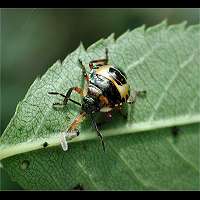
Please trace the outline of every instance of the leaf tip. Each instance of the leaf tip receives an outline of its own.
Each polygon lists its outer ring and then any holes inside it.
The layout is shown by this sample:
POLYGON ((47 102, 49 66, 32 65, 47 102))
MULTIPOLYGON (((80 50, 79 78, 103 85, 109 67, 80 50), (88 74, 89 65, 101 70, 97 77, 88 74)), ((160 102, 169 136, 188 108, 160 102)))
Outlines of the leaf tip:
POLYGON ((164 29, 166 29, 166 28, 168 24, 168 20, 166 19, 165 18, 162 22, 156 25, 150 27, 146 29, 146 33, 147 31, 148 33, 153 31, 154 32, 160 31, 164 29))
MULTIPOLYGON (((128 28, 124 33, 117 38, 116 41, 117 42, 121 40, 123 40, 123 38, 127 36, 130 32, 130 30, 128 28)), ((133 31, 134 31, 134 30, 133 29, 133 31)))
POLYGON ((136 28, 132 31, 130 32, 140 32, 138 33, 143 34, 145 32, 146 26, 144 23, 143 25, 137 28, 136 28))
POLYGON ((86 50, 89 51, 96 47, 97 46, 98 46, 103 43, 104 39, 100 38, 102 39, 100 39, 95 43, 94 43, 87 48, 86 50))
POLYGON ((178 24, 174 24, 169 26, 168 29, 168 30, 172 31, 170 30, 183 31, 187 28, 186 27, 188 22, 186 20, 178 24))
POLYGON ((59 59, 55 62, 55 66, 56 64, 60 65, 61 64, 61 60, 59 59))
POLYGON ((108 40, 114 42, 115 40, 115 33, 111 33, 107 38, 106 40, 108 40))
POLYGON ((167 26, 168 24, 168 19, 166 17, 160 24, 160 25, 167 26))
POLYGON ((81 40, 78 48, 81 48, 79 49, 85 50, 85 49, 84 45, 82 41, 81 40))
POLYGON ((195 32, 200 33, 200 24, 196 24, 194 25, 188 26, 186 30, 188 31, 186 32, 195 32))

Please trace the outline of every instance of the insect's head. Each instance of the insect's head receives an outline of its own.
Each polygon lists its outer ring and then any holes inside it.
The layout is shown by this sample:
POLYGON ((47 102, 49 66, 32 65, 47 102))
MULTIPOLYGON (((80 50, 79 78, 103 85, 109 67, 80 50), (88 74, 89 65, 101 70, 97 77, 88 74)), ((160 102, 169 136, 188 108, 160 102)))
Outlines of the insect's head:
POLYGON ((88 114, 96 112, 100 110, 99 104, 96 102, 94 98, 87 96, 86 95, 83 99, 82 110, 86 112, 88 114))

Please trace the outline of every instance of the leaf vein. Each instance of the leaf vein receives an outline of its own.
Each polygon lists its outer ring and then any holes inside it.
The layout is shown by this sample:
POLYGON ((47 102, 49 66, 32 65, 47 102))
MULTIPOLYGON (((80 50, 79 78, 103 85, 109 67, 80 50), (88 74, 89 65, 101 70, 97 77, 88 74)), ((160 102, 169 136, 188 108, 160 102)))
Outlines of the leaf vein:
POLYGON ((188 59, 181 64, 179 68, 174 75, 171 79, 170 78, 167 85, 166 83, 165 89, 161 95, 160 96, 158 100, 156 105, 155 106, 155 112, 152 112, 152 114, 149 118, 149 121, 152 121, 153 120, 156 113, 159 107, 162 103, 164 97, 166 93, 166 92, 170 87, 176 79, 178 76, 182 68, 183 68, 192 61, 193 56, 194 58, 194 52, 188 59))

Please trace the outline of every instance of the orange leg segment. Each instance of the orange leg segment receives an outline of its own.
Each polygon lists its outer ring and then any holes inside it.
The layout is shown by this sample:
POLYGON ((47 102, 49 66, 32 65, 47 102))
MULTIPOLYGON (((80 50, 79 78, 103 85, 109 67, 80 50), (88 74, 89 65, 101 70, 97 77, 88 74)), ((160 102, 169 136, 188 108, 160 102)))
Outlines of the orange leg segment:
POLYGON ((78 125, 83 121, 86 114, 85 112, 81 112, 74 120, 73 122, 68 129, 67 132, 71 132, 77 129, 78 125))

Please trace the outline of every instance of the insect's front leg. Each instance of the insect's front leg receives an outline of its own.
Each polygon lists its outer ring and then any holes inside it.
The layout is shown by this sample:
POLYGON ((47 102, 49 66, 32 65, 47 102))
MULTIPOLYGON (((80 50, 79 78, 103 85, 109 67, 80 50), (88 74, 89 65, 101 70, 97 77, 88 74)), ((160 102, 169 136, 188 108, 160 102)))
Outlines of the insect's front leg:
POLYGON ((60 138, 60 142, 62 147, 64 151, 68 150, 68 145, 66 140, 66 136, 68 138, 72 138, 79 135, 79 130, 77 128, 80 123, 84 120, 86 114, 85 112, 81 112, 74 120, 66 132, 62 132, 60 138))
POLYGON ((135 91, 134 94, 130 95, 127 101, 128 104, 131 104, 136 102, 136 98, 138 97, 142 97, 146 96, 146 92, 147 94, 146 90, 142 90, 140 91, 135 91))
POLYGON ((62 103, 54 103, 53 106, 60 105, 58 106, 63 106, 67 105, 68 100, 69 100, 78 105, 81 106, 81 105, 80 103, 75 101, 71 99, 70 100, 70 96, 72 92, 73 91, 74 91, 81 95, 82 96, 83 96, 83 92, 81 88, 77 87, 72 87, 67 91, 66 95, 56 92, 48 92, 48 94, 56 95, 60 95, 60 96, 64 97, 64 99, 62 103))

